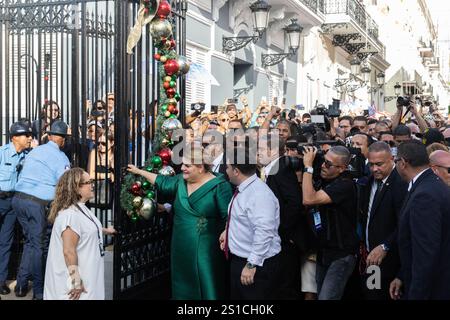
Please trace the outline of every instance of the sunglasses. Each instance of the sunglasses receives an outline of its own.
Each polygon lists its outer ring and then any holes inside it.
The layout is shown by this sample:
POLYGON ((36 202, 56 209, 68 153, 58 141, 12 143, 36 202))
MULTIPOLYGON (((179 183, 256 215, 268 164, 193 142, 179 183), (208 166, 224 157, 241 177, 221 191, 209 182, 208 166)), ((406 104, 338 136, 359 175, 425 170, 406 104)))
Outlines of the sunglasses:
POLYGON ((104 146, 106 146, 106 142, 99 142, 99 145, 104 146))
POLYGON ((395 147, 396 145, 395 141, 391 141, 393 140, 389 141, 383 141, 386 143, 391 147, 395 147))
POLYGON ((87 185, 92 185, 94 184, 94 180, 92 178, 91 180, 83 182, 80 182, 81 187, 82 186, 87 185))
POLYGON ((229 119, 220 119, 221 122, 229 122, 229 119))
POLYGON ((336 165, 335 165, 330 161, 325 159, 324 164, 327 169, 331 168, 332 167, 340 167, 336 165))
POLYGON ((449 174, 450 174, 450 167, 446 167, 437 165, 437 167, 438 167, 446 169, 449 174))

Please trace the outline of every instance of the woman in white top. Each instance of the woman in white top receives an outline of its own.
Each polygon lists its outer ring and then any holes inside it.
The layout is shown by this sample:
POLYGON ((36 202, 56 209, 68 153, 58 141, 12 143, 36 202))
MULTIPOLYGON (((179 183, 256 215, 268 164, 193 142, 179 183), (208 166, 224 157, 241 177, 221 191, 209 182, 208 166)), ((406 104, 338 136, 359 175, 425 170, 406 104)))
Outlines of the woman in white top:
POLYGON ((56 186, 56 193, 48 219, 53 225, 46 266, 44 289, 44 300, 104 300, 105 295, 104 282, 104 254, 102 233, 113 235, 115 231, 113 227, 107 229, 103 228, 100 222, 84 204, 94 197, 93 186, 89 174, 80 168, 74 168, 65 172, 56 186))

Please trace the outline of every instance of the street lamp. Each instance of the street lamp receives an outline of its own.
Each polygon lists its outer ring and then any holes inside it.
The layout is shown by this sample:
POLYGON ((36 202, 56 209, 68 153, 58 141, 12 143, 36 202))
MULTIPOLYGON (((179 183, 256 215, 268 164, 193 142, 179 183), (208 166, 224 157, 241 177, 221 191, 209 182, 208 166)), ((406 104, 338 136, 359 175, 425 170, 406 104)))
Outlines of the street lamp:
POLYGON ((353 57, 353 58, 350 62, 350 69, 352 74, 356 76, 360 71, 361 62, 357 57, 353 57))
POLYGON ((297 19, 291 19, 291 24, 284 28, 286 34, 288 39, 289 47, 289 53, 273 54, 262 54, 262 65, 264 68, 266 67, 275 65, 281 62, 286 58, 296 54, 300 46, 300 35, 303 29, 297 22, 297 19))
POLYGON ((384 85, 385 81, 385 74, 382 72, 378 73, 378 74, 376 78, 377 84, 378 84, 380 88, 384 85))
POLYGON ((369 83, 370 81, 371 73, 371 69, 367 66, 365 66, 360 70, 362 75, 363 81, 365 83, 369 83))
POLYGON ((397 99, 399 95, 400 97, 401 91, 402 86, 401 86, 398 81, 394 87, 394 90, 395 96, 386 96, 384 99, 385 102, 388 102, 394 99, 397 99))
POLYGON ((271 6, 264 1, 259 0, 250 5, 250 10, 252 11, 254 28, 256 35, 251 36, 229 37, 223 37, 223 51, 225 52, 236 51, 244 47, 252 41, 255 43, 260 39, 267 28, 269 19, 269 13, 271 6))

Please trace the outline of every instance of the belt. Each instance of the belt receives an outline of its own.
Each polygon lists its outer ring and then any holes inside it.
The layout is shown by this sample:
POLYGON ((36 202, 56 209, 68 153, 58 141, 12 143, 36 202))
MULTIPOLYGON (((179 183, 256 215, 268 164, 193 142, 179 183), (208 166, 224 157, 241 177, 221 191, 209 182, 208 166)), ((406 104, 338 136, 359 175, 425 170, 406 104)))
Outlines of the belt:
POLYGON ((24 199, 33 201, 39 204, 44 206, 44 207, 48 206, 51 202, 52 201, 47 201, 21 192, 15 192, 15 197, 19 198, 20 199, 24 199))
POLYGON ((0 192, 0 199, 5 199, 10 198, 14 196, 14 192, 10 191, 11 192, 1 191, 0 192))

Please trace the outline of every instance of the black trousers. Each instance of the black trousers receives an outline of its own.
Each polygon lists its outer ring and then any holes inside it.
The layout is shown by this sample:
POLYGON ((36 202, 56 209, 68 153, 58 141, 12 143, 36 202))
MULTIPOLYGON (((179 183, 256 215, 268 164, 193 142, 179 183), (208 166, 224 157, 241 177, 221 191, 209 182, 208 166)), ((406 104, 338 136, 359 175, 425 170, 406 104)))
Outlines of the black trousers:
POLYGON ((256 267, 256 271, 253 284, 246 286, 241 283, 241 274, 244 267, 247 262, 247 259, 231 255, 230 270, 230 294, 232 300, 255 300, 274 299, 273 294, 276 288, 279 266, 279 254, 278 254, 264 261, 263 267, 256 267))
POLYGON ((301 295, 301 259, 300 252, 295 244, 293 244, 288 241, 284 242, 282 241, 281 245, 280 260, 280 266, 279 268, 277 289, 274 298, 284 300, 295 300, 300 299, 301 295))

